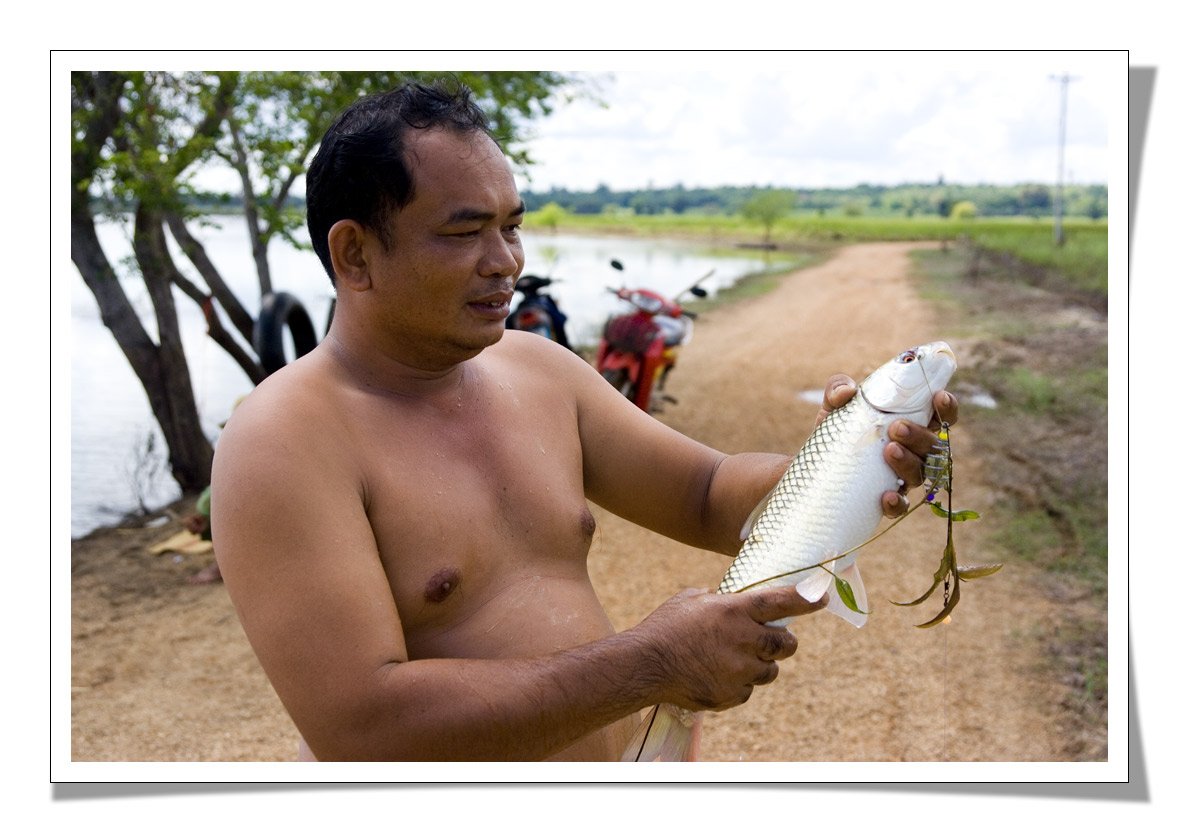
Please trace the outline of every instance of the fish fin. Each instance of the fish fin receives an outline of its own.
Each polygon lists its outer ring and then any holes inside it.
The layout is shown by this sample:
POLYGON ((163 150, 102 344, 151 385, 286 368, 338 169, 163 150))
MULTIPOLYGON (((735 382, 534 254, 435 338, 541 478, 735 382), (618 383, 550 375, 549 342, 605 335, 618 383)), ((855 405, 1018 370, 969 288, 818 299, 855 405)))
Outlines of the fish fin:
POLYGON ((823 568, 816 568, 804 579, 795 585, 797 592, 806 600, 812 602, 819 600, 828 590, 833 580, 833 574, 823 568))
POLYGON ((744 524, 739 534, 739 540, 743 542, 748 538, 757 520, 766 509, 773 493, 772 489, 766 496, 759 501, 750 514, 744 524))
MULTIPOLYGON (((851 589, 855 604, 861 611, 866 610, 867 598, 866 590, 859 572, 857 564, 853 562, 849 567, 839 573, 839 577, 848 583, 851 589)), ((826 609, 850 622, 858 628, 867 623, 867 614, 851 609, 838 594, 833 594, 826 609)))
POLYGON ((622 760, 627 762, 674 761, 697 761, 704 716, 666 703, 654 707, 635 733, 622 756, 622 760))

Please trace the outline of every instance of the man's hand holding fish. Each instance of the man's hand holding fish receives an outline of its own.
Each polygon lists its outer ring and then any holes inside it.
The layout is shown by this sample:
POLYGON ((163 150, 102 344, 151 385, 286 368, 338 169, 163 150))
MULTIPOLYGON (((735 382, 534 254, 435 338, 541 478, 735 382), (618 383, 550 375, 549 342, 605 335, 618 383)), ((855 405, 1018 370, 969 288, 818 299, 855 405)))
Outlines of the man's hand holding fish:
MULTIPOLYGON (((935 392, 932 402, 934 415, 926 426, 918 425, 907 419, 894 420, 888 427, 888 437, 891 442, 884 449, 885 457, 903 484, 882 494, 882 506, 885 517, 896 518, 901 516, 910 508, 905 494, 910 488, 921 484, 924 478, 923 463, 925 456, 931 452, 937 439, 937 430, 943 421, 951 426, 957 423, 959 408, 957 399, 945 389, 935 392)), ((837 374, 830 377, 824 390, 823 401, 815 422, 816 427, 833 411, 851 401, 857 390, 856 381, 844 374, 837 374)))

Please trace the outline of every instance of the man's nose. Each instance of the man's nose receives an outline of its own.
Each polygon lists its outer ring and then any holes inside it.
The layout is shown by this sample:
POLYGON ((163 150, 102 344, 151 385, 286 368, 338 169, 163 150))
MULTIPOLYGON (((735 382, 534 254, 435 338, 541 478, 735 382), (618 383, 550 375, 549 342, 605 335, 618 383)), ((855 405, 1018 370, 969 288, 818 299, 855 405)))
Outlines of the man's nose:
POLYGON ((523 266, 523 255, 522 246, 517 242, 509 241, 499 234, 489 235, 489 241, 479 264, 479 273, 484 276, 491 277, 516 274, 523 266))

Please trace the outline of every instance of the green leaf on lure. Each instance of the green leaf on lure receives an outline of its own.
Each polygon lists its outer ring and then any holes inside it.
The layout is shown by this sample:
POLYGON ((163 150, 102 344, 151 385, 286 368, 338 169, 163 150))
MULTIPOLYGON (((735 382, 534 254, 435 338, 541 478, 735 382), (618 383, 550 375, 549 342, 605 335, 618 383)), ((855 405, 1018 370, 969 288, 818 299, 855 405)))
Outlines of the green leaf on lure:
POLYGON ((859 608, 855 600, 853 592, 849 582, 835 575, 835 581, 838 594, 843 602, 850 610, 864 615, 868 615, 869 611, 864 611, 859 608))
POLYGON ((942 518, 949 518, 951 522, 961 522, 972 519, 977 519, 981 516, 976 512, 972 510, 961 510, 950 513, 946 510, 938 503, 934 502, 929 505, 934 514, 942 518))

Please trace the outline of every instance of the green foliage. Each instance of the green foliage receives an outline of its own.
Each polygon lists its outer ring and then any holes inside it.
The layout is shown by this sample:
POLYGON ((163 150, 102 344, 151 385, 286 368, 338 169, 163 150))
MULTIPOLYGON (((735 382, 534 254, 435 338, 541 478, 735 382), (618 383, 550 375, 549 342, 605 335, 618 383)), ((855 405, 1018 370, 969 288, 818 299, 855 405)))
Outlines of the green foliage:
POLYGON ((962 220, 973 219, 978 216, 978 210, 976 205, 970 201, 961 201, 954 204, 950 212, 950 219, 955 220, 962 220))
POLYGON ((975 244, 989 251, 1010 253, 1023 262, 1038 267, 1058 272, 1069 279, 1077 289, 1105 295, 1108 287, 1108 266, 1107 262, 1108 228, 1105 222, 1081 221, 1074 220, 1063 223, 1065 245, 1059 246, 1054 242, 1051 223, 981 223, 970 229, 969 236, 975 244))
POLYGON ((770 189, 756 193, 751 197, 740 207, 742 216, 762 226, 765 231, 765 238, 768 242, 773 225, 791 212, 795 202, 795 194, 791 191, 776 189, 770 189))
MULTIPOLYGON (((889 186, 858 185, 853 188, 796 189, 792 213, 818 217, 843 214, 844 205, 856 204, 864 217, 913 218, 949 218, 954 206, 962 201, 974 203, 979 217, 1036 219, 1051 216, 1054 208, 1053 189, 1041 184, 1001 185, 957 185, 938 183, 889 186)), ((598 214, 609 204, 632 209, 638 214, 658 215, 668 211, 678 214, 740 215, 743 205, 766 188, 738 185, 701 188, 670 187, 614 191, 601 184, 593 191, 573 191, 558 187, 542 192, 525 192, 525 201, 539 205, 552 200, 576 214, 598 214)), ((1107 216, 1108 190, 1105 185, 1067 185, 1064 189, 1064 213, 1066 217, 1094 220, 1107 216)))
POLYGON ((568 212, 557 203, 551 202, 546 204, 536 211, 529 211, 527 215, 528 225, 555 230, 568 216, 568 212))

